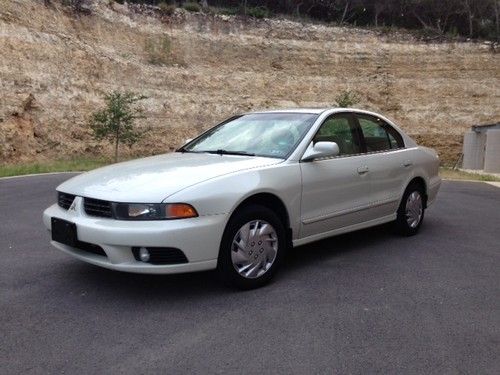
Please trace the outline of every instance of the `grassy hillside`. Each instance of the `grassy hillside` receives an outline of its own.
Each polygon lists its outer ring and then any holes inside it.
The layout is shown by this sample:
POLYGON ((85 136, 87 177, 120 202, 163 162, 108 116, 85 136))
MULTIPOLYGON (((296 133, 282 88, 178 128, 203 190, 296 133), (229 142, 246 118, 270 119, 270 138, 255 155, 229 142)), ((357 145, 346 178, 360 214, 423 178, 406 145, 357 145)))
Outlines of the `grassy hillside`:
POLYGON ((278 107, 333 105, 340 90, 356 90, 361 98, 359 107, 379 111, 392 118, 422 143, 437 148, 444 162, 452 163, 461 149, 462 134, 471 124, 500 121, 500 59, 486 44, 460 43, 424 44, 405 34, 384 35, 375 31, 300 23, 284 20, 247 20, 226 16, 215 16, 178 12, 172 16, 159 16, 150 10, 140 11, 106 1, 97 1, 91 15, 76 16, 60 5, 44 6, 42 1, 26 0, 0 0, 0 163, 27 162, 79 157, 107 157, 111 152, 110 145, 92 140, 87 123, 90 112, 102 104, 102 94, 113 89, 137 91, 150 97, 143 102, 147 118, 140 124, 147 130, 147 136, 130 150, 124 149, 127 156, 159 153, 171 150, 196 133, 237 112, 278 107))

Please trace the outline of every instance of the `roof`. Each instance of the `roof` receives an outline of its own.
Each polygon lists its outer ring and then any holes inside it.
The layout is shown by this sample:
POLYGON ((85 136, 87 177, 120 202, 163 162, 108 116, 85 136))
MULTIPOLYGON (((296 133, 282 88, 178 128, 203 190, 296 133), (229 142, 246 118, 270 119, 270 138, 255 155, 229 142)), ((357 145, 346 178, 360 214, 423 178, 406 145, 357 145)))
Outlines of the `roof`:
POLYGON ((274 109, 260 111, 252 112, 248 112, 251 113, 305 113, 316 114, 320 114, 325 111, 331 109, 335 109, 333 108, 324 107, 322 108, 311 108, 300 107, 296 108, 274 109))
POLYGON ((487 130, 491 128, 500 129, 500 123, 495 123, 491 124, 480 124, 471 126, 471 130, 477 132, 487 131, 487 130))

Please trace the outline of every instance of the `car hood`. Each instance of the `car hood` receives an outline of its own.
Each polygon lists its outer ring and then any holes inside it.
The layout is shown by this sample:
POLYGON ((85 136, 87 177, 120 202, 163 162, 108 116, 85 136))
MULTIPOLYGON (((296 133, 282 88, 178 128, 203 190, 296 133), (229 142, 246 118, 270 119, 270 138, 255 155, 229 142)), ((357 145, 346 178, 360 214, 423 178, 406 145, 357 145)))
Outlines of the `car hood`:
POLYGON ((117 202, 157 203, 162 201, 169 196, 183 189, 210 179, 239 171, 281 163, 282 159, 260 157, 223 155, 200 153, 179 153, 175 152, 116 164, 97 169, 77 176, 59 185, 56 190, 63 192, 80 196, 117 202))

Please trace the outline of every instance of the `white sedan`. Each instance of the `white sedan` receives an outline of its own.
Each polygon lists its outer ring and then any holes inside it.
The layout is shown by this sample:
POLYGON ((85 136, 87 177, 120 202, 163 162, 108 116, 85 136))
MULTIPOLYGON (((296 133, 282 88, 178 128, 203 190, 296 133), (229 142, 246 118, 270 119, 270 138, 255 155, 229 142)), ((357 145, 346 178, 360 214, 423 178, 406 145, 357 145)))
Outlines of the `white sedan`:
POLYGON ((44 224, 51 232, 53 246, 85 262, 119 271, 166 274, 216 269, 224 281, 241 288, 253 288, 263 285, 273 277, 289 247, 301 245, 339 234, 389 222, 405 235, 417 234, 424 217, 424 211, 435 199, 441 182, 438 172, 439 158, 432 149, 419 146, 388 119, 375 113, 359 110, 337 108, 327 109, 308 109, 304 108, 251 113, 235 116, 205 132, 175 152, 116 164, 76 176, 57 187, 58 202, 44 211, 44 224))

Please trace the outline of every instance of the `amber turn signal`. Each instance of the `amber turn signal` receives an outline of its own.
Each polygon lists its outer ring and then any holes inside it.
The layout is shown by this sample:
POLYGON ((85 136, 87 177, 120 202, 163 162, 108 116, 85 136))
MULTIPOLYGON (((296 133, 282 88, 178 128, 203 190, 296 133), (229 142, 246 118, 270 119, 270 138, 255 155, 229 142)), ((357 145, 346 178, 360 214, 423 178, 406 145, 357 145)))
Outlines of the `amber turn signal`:
POLYGON ((176 203, 174 204, 167 204, 166 207, 166 217, 171 219, 182 218, 187 218, 196 217, 199 215, 196 211, 191 205, 187 204, 180 203, 176 203))

